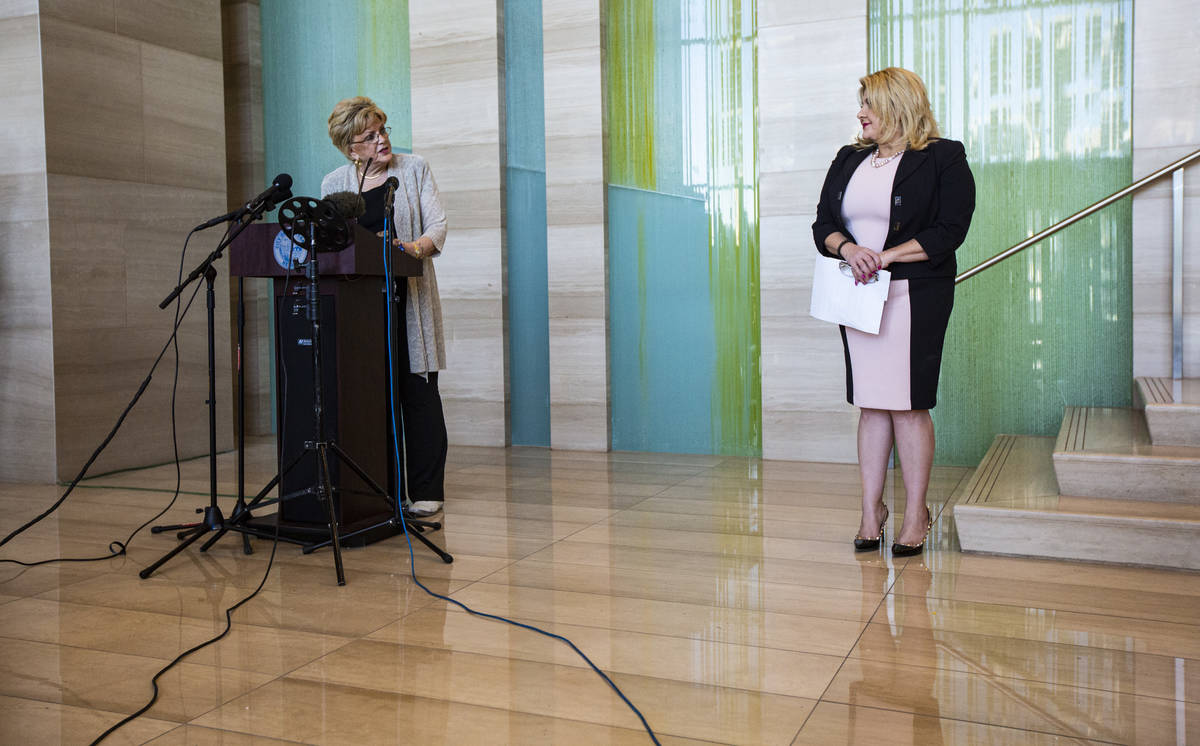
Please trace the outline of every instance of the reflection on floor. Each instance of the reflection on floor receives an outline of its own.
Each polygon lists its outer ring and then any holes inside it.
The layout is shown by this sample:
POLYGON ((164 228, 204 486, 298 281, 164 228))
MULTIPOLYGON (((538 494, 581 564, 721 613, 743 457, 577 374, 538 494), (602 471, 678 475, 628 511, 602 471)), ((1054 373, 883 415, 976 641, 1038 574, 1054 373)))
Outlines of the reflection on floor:
MULTIPOLYGON (((1200 574, 961 554, 944 502, 970 471, 937 468, 929 500, 938 520, 924 557, 893 561, 886 553, 854 554, 850 541, 858 524, 856 467, 715 457, 454 447, 451 451, 444 531, 434 537, 457 557, 451 566, 416 546, 416 573, 426 584, 475 608, 541 626, 575 641, 639 707, 664 743, 836 744, 883 739, 889 744, 1102 742, 1155 744, 1200 742, 1200 574)), ((215 743, 649 743, 632 711, 561 642, 458 611, 414 586, 404 538, 344 551, 347 586, 337 587, 330 553, 281 545, 262 594, 235 613, 233 634, 165 675, 156 707, 109 738, 108 743, 202 744, 215 743)), ((172 533, 136 536, 127 557, 26 569, 0 564, 0 743, 86 743, 149 699, 151 675, 177 654, 223 628, 225 609, 260 583, 271 543, 256 539, 250 556, 231 535, 202 555, 194 545, 145 581, 136 573, 175 545, 172 533)), ((0 556, 25 560, 101 554, 168 503, 176 474, 169 466, 95 478, 76 491, 58 512, 6 546, 0 556)), ((51 505, 61 487, 0 485, 0 528, 5 534, 51 505)), ((207 463, 183 464, 184 493, 166 518, 186 522, 207 499, 207 463)), ((263 441, 250 449, 248 484, 262 485, 273 472, 272 443, 263 441)), ((234 492, 233 455, 220 457, 221 493, 234 492)), ((890 476, 887 497, 893 517, 902 515, 903 487, 890 476)))

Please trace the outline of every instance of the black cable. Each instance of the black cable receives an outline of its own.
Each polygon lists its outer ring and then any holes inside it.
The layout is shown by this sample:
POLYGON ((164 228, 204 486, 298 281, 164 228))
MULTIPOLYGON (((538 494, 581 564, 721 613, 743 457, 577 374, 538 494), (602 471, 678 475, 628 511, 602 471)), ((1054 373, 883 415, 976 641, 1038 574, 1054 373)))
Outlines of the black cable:
MULTIPOLYGON (((401 521, 410 556, 410 573, 414 582, 430 596, 456 605, 472 615, 490 619, 528 630, 565 643, 586 662, 589 667, 599 676, 636 715, 654 744, 660 744, 655 733, 642 713, 612 680, 579 648, 567 637, 553 633, 538 627, 501 616, 475 610, 460 601, 435 592, 424 585, 416 576, 414 551, 406 520, 401 521)), ((387 307, 387 327, 389 395, 391 406, 390 426, 393 439, 393 455, 398 482, 402 482, 407 490, 407 473, 404 469, 400 453, 401 440, 398 436, 396 423, 397 403, 395 399, 396 375, 394 364, 392 305, 392 280, 390 274, 391 242, 385 227, 384 254, 385 292, 387 307)), ((401 412, 401 431, 403 428, 403 416, 401 412)), ((396 494, 395 498, 398 502, 402 497, 396 494)), ((388 221, 385 212, 385 225, 388 221)))
POLYGON ((151 698, 144 706, 115 724, 91 742, 91 746, 98 744, 111 734, 126 724, 139 717, 153 707, 157 700, 159 694, 158 679, 167 672, 191 654, 219 641, 228 635, 231 630, 232 622, 231 616, 234 611, 254 598, 265 585, 272 568, 278 545, 278 522, 277 522, 271 554, 269 558, 268 565, 260 582, 253 592, 243 598, 225 611, 226 623, 225 629, 217 635, 183 652, 156 673, 151 680, 151 685, 153 690, 151 698))
MULTIPOLYGON (((201 285, 197 285, 186 305, 181 308, 181 297, 176 298, 173 329, 166 343, 153 362, 147 375, 113 427, 57 501, 46 510, 0 540, 0 547, 46 518, 59 508, 83 478, 92 465, 113 439, 129 414, 147 388, 159 363, 168 350, 173 347, 175 352, 175 362, 171 401, 171 420, 172 440, 176 473, 176 487, 171 499, 158 513, 136 528, 124 542, 114 540, 108 545, 109 555, 89 558, 54 558, 30 563, 12 559, 0 559, 0 563, 7 563, 30 567, 61 562, 89 562, 102 561, 126 554, 128 546, 136 535, 148 525, 157 520, 174 506, 180 493, 181 477, 179 463, 176 418, 176 400, 179 371, 178 331, 184 318, 198 294, 201 285)), ((176 284, 182 283, 184 262, 190 238, 197 232, 194 228, 186 237, 181 252, 176 284)), ((220 242, 226 241, 233 227, 230 223, 220 242)))
MULTIPOLYGON (((255 590, 225 610, 226 624, 225 629, 219 634, 183 652, 156 673, 151 679, 152 693, 150 700, 141 708, 110 727, 93 741, 90 746, 95 746, 117 730, 149 711, 156 702, 159 694, 158 679, 189 655, 217 642, 227 636, 231 630, 232 622, 231 616, 234 611, 254 598, 265 585, 272 569, 279 542, 279 519, 276 517, 271 554, 263 576, 255 590)), ((282 353, 282 334, 276 334, 276 360, 280 368, 280 374, 282 381, 280 402, 287 403, 288 379, 286 362, 282 353)), ((283 291, 276 307, 277 318, 281 314, 287 299, 287 288, 292 279, 292 269, 290 260, 284 280, 283 291)), ((279 438, 279 453, 285 453, 287 409, 285 405, 281 409, 281 420, 279 438)))
MULTIPOLYGON (((167 342, 157 356, 148 373, 131 400, 99 447, 94 451, 76 477, 72 480, 63 494, 53 505, 0 540, 0 548, 14 538, 46 518, 59 508, 84 477, 91 466, 115 436, 129 414, 151 382, 154 371, 167 351, 175 343, 179 326, 177 324, 167 342)), ((110 555, 92 558, 57 558, 30 563, 4 558, 0 562, 17 564, 25 566, 34 566, 56 562, 86 562, 106 560, 126 553, 127 546, 137 532, 150 522, 158 518, 161 512, 133 532, 124 542, 114 541, 109 544, 110 555)), ((200 289, 198 285, 184 309, 184 315, 191 305, 200 289)))

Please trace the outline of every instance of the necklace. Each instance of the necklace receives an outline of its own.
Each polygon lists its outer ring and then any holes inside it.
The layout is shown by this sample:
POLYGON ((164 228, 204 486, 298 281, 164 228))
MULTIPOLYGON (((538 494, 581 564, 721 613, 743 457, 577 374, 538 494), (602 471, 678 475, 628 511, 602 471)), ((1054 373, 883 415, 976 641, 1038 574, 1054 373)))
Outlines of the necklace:
POLYGON ((897 152, 890 156, 882 158, 879 157, 879 150, 877 147, 871 157, 871 165, 875 168, 881 168, 901 156, 906 151, 903 149, 897 151, 897 152))

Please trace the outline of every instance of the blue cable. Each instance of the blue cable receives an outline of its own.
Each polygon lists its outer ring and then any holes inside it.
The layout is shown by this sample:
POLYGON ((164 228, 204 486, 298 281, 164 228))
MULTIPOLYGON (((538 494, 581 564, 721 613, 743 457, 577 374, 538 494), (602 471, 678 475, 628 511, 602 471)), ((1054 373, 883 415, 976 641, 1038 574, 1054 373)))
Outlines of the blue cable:
MULTIPOLYGON (((410 573, 413 580, 420 588, 433 597, 454 604, 470 614, 502 622, 538 633, 565 643, 585 661, 596 674, 600 676, 637 716, 654 744, 660 744, 654 732, 641 712, 611 679, 581 650, 568 638, 537 627, 500 616, 474 610, 458 600, 432 591, 419 580, 415 573, 415 559, 413 547, 407 528, 407 521, 401 521, 410 556, 410 573)), ((407 475, 402 469, 396 423, 397 408, 394 395, 396 383, 395 377, 392 326, 392 311, 393 301, 390 268, 391 247, 389 219, 385 210, 384 227, 384 261, 387 335, 389 394, 391 409, 390 426, 393 439, 393 452, 398 484, 402 478, 407 485, 407 475)), ((401 495, 397 494, 395 498, 402 511, 401 495)))

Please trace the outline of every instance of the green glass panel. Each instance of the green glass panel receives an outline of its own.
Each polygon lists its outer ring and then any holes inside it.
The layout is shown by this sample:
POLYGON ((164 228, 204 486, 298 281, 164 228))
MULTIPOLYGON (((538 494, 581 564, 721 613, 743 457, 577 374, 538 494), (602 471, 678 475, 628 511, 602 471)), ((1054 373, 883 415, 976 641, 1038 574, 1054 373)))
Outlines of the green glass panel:
MULTIPOLYGON (((870 69, 895 65, 916 71, 925 81, 944 136, 964 141, 977 185, 977 206, 970 234, 957 256, 961 272, 1132 182, 1131 111, 1132 0, 1085 0, 1058 2, 964 2, 960 0, 873 0, 869 1, 870 69)), ((1132 371, 1131 206, 1126 199, 958 286, 944 354, 938 406, 934 411, 939 463, 976 464, 998 433, 1053 435, 1059 429, 1064 405, 1129 406, 1132 371)))
POLYGON ((757 178, 756 5, 752 0, 612 0, 607 5, 607 43, 610 284, 610 339, 614 447, 647 450, 684 450, 743 455, 761 454, 761 392, 757 178), (666 345, 686 340, 670 355, 660 354, 666 345), (678 302, 662 301, 676 293, 678 302))

